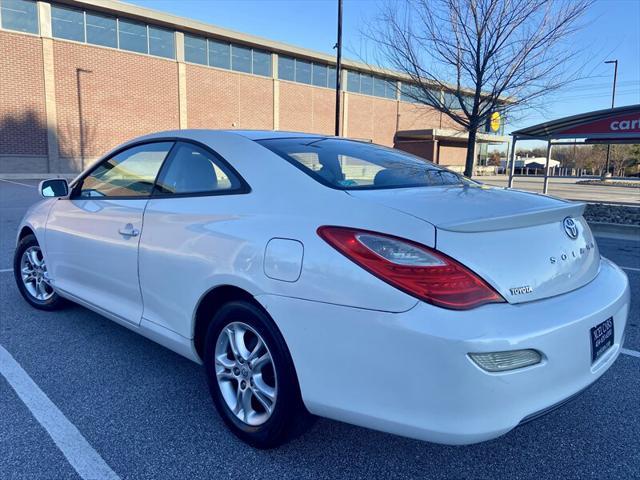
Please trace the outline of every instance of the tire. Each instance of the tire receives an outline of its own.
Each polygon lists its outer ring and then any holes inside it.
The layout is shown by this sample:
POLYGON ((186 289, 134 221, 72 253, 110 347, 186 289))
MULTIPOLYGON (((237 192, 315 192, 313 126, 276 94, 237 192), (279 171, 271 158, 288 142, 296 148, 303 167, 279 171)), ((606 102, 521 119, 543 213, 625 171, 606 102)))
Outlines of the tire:
POLYGON ((226 424, 235 435, 253 447, 263 449, 277 447, 303 432, 310 425, 312 418, 303 405, 294 365, 284 339, 272 320, 264 311, 252 303, 244 301, 235 301, 226 304, 217 312, 209 325, 205 341, 204 363, 211 395, 216 408, 226 424), (243 356, 238 350, 238 345, 243 345, 245 354, 241 364, 237 359, 243 356), (270 404, 269 393, 275 397, 270 413, 265 406, 270 404), (243 343, 235 342, 235 351, 231 339, 239 335, 243 343), (247 355, 251 350, 258 351, 250 362, 251 355, 247 355), (265 353, 270 355, 271 365, 267 363, 265 353), (257 348, 259 338, 265 345, 257 348), (222 357, 223 364, 215 361, 222 357), (244 381, 245 389, 240 388, 244 381), (250 396, 248 403, 243 401, 250 396), (243 405, 250 405, 246 410, 243 405))
POLYGON ((46 273, 46 263, 36 237, 32 234, 30 234, 21 239, 16 248, 13 266, 14 276, 18 289, 25 300, 32 306, 38 309, 50 311, 62 308, 66 304, 65 300, 56 293, 47 280, 46 273), (35 274, 30 276, 31 281, 25 281, 23 270, 26 268, 35 274), (30 252, 26 256, 24 252, 30 252))

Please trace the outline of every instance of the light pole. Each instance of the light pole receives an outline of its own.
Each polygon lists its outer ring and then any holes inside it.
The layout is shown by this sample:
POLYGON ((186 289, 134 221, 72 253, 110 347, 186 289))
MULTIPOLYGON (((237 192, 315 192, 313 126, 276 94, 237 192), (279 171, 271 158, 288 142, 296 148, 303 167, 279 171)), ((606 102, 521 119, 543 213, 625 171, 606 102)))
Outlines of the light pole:
MULTIPOLYGON (((614 64, 614 72, 612 93, 611 108, 614 108, 615 102, 615 97, 617 77, 618 61, 617 59, 603 62, 606 64, 614 64)), ((607 144, 607 150, 605 168, 601 177, 604 181, 609 171, 610 161, 610 144, 607 144)))
POLYGON ((342 34, 342 0, 338 0, 338 14, 337 37, 337 42, 334 48, 337 48, 336 71, 336 97, 335 120, 335 136, 340 136, 340 110, 341 80, 342 34))

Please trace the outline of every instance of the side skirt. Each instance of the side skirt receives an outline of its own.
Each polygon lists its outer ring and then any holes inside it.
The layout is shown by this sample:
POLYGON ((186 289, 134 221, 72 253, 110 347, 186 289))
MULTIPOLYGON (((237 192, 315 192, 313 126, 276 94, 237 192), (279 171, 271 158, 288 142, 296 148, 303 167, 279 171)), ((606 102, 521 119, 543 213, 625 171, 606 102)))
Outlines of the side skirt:
POLYGON ((77 297, 56 287, 56 293, 63 297, 113 321, 118 324, 139 334, 199 364, 203 363, 196 351, 192 339, 184 337, 160 325, 143 318, 141 320, 140 324, 135 324, 125 319, 91 303, 77 297))

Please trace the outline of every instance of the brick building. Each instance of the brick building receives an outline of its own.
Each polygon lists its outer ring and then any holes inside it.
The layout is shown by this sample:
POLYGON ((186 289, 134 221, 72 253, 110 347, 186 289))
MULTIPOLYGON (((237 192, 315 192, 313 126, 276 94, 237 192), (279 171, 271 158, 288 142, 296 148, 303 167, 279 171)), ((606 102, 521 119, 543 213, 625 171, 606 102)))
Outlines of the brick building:
MULTIPOLYGON (((335 59, 331 56, 215 27, 210 25, 110 0, 72 0, 58 1, 0 0, 0 173, 75 172, 123 141, 149 132, 182 128, 229 128, 289 130, 333 134, 335 113, 335 59)), ((411 102, 411 84, 397 73, 346 60, 342 85, 342 135, 402 148, 445 165, 458 166, 464 164, 466 135, 449 119, 431 107, 411 102)), ((481 135, 478 152, 481 159, 487 144, 506 142, 503 136, 481 135)))

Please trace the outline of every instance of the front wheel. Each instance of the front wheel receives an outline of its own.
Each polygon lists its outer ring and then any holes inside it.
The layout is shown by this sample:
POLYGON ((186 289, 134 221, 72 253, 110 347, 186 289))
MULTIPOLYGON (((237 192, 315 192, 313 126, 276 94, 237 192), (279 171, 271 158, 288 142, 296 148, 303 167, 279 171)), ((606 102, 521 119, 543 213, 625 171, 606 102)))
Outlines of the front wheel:
POLYGON ((64 300, 54 291, 49 278, 46 262, 42 251, 35 236, 31 234, 21 239, 17 246, 14 257, 14 264, 13 268, 15 280, 20 293, 29 304, 36 308, 44 310, 54 310, 59 308, 64 305, 64 300))
POLYGON ((302 402, 294 366, 284 339, 269 316, 252 303, 239 301, 225 304, 213 319, 209 327, 205 344, 205 366, 211 393, 215 406, 229 428, 241 439, 257 448, 270 448, 280 445, 296 434, 302 432, 309 423, 310 417, 302 402))

